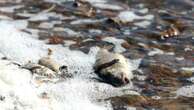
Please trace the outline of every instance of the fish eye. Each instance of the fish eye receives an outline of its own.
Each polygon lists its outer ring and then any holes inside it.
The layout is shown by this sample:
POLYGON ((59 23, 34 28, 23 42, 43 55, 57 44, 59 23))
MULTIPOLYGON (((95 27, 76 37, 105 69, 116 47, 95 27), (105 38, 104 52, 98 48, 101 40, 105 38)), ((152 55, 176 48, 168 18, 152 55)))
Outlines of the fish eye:
POLYGON ((60 71, 68 69, 66 68, 68 67, 64 65, 59 68, 60 71))
POLYGON ((129 83, 129 79, 126 77, 124 77, 124 82, 125 84, 129 83))

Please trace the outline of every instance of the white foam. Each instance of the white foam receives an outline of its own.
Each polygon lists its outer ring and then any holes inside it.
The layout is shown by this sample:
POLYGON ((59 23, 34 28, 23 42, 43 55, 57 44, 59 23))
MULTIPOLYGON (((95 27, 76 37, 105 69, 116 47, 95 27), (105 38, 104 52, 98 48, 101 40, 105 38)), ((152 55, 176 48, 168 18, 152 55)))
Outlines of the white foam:
POLYGON ((176 91, 178 92, 176 92, 178 96, 192 97, 194 97, 194 85, 190 85, 192 86, 187 86, 181 87, 181 88, 176 91))
MULTIPOLYGON (((177 95, 180 96, 190 97, 194 97, 194 85, 190 85, 188 86, 184 86, 178 89, 177 91, 177 95)), ((193 67, 187 68, 189 67, 182 67, 181 69, 185 71, 189 71, 194 72, 194 68, 193 67)), ((194 82, 194 77, 190 77, 192 78, 190 78, 186 79, 192 82, 194 82)))
MULTIPOLYGON (((129 85, 119 88, 115 88, 108 84, 93 81, 91 78, 98 78, 93 72, 93 65, 95 61, 95 56, 99 49, 98 47, 93 47, 88 54, 86 54, 80 51, 71 51, 68 47, 64 47, 60 45, 47 45, 42 41, 38 40, 32 36, 23 32, 19 31, 17 27, 12 23, 1 21, 0 24, 0 52, 4 56, 8 57, 13 61, 24 63, 29 60, 37 62, 39 58, 47 54, 47 48, 52 48, 53 52, 52 58, 62 65, 67 65, 69 70, 74 76, 72 79, 68 79, 60 83, 43 83, 38 86, 31 82, 35 82, 33 78, 31 78, 31 73, 27 70, 22 69, 8 61, 0 61, 0 95, 4 95, 7 99, 4 101, 0 101, 0 105, 2 110, 13 109, 15 107, 20 110, 80 110, 80 108, 87 110, 110 110, 112 109, 110 105, 104 102, 100 103, 96 100, 107 98, 111 96, 115 96, 122 95, 128 93, 138 94, 138 93, 128 90, 134 86, 129 85), (48 99, 42 99, 39 95, 43 92, 48 93, 48 99)), ((119 39, 113 39, 114 43, 120 45, 121 41, 115 41, 119 39)))
MULTIPOLYGON (((90 82, 85 81, 81 79, 73 79, 69 80, 64 83, 63 83, 56 85, 51 84, 46 86, 48 87, 42 88, 47 91, 53 99, 56 100, 59 105, 61 109, 70 110, 80 110, 80 107, 85 110, 106 110, 111 108, 106 108, 105 106, 98 103, 91 103, 91 99, 98 100, 94 98, 106 98, 107 96, 106 94, 111 92, 111 89, 108 89, 109 88, 112 86, 101 83, 103 84, 98 84, 90 82)), ((112 91, 113 92, 115 91, 112 91)))
POLYGON ((10 63, 12 62, 4 61, 0 60, 0 69, 1 73, 0 75, 1 83, 1 87, 3 83, 3 85, 12 86, 19 86, 24 84, 26 84, 22 82, 29 82, 30 80, 29 81, 30 77, 30 72, 26 70, 16 68, 18 67, 12 64, 10 63), (16 74, 20 73, 20 75, 18 75, 16 74))
POLYGON ((147 12, 149 11, 148 8, 144 8, 137 11, 143 14, 149 13, 147 12))
POLYGON ((73 44, 76 44, 76 42, 71 40, 65 40, 64 42, 64 46, 68 47, 69 46, 73 44))
POLYGON ((64 2, 73 1, 75 0, 45 0, 43 1, 54 3, 58 3, 59 4, 64 2))
POLYGON ((144 16, 140 16, 135 14, 133 11, 123 11, 119 13, 117 17, 117 18, 123 22, 131 22, 137 19, 137 20, 142 19, 143 21, 143 19, 147 20, 151 20, 155 17, 153 15, 149 15, 149 14, 144 16))
POLYGON ((102 9, 115 10, 123 10, 123 8, 117 5, 109 4, 99 3, 95 3, 92 5, 98 8, 102 9))
POLYGON ((194 72, 194 67, 182 67, 181 69, 186 71, 190 71, 194 72))
POLYGON ((19 3, 23 0, 13 0, 15 1, 11 0, 0 0, 0 3, 11 3, 9 2, 14 3, 19 3))
POLYGON ((38 27, 40 28, 49 29, 54 27, 54 24, 52 23, 45 22, 41 23, 38 27))
MULTIPOLYGON (((25 20, 4 20, 0 23, 3 24, 7 24, 7 27, 11 27, 12 25, 12 27, 17 29, 18 30, 26 29, 28 25, 28 22, 25 20)), ((2 26, 2 28, 3 28, 3 27, 2 26)), ((6 28, 6 27, 5 26, 5 28, 6 28)), ((10 32, 11 32, 11 31, 10 30, 10 32)))
POLYGON ((89 32, 92 33, 101 34, 103 32, 101 30, 95 29, 90 29, 89 32))
POLYGON ((80 33, 73 30, 69 28, 56 27, 52 29, 55 31, 64 32, 68 35, 71 36, 79 36, 80 34, 80 33))
POLYGON ((120 6, 115 4, 112 4, 108 3, 112 1, 109 0, 84 0, 90 3, 92 5, 97 8, 103 9, 114 10, 123 10, 123 7, 120 6))
POLYGON ((69 23, 73 25, 85 24, 89 24, 96 23, 104 21, 104 19, 97 20, 91 19, 78 19, 80 20, 76 20, 69 23))
POLYGON ((22 32, 15 27, 10 23, 1 21, 0 24, 0 31, 1 35, 0 40, 0 52, 10 59, 15 60, 21 63, 28 62, 26 61, 32 60, 36 60, 45 54, 47 54, 43 52, 46 52, 46 48, 42 48, 44 47, 40 40, 38 41, 32 38, 29 34, 22 32))
POLYGON ((79 35, 79 33, 74 31, 74 30, 68 28, 64 28, 64 30, 68 35, 75 36, 79 35))
POLYGON ((108 0, 84 0, 90 3, 107 3, 108 0))
POLYGON ((148 27, 151 23, 150 21, 142 21, 134 23, 135 25, 140 27, 144 28, 148 27))
POLYGON ((5 12, 13 13, 15 9, 18 9, 23 7, 23 5, 17 5, 13 6, 5 7, 0 7, 0 11, 5 12))
POLYGON ((148 53, 149 56, 160 55, 164 54, 167 55, 174 55, 176 53, 172 52, 165 52, 162 50, 157 48, 153 48, 153 50, 148 53))
MULTIPOLYGON (((50 110, 54 109, 63 110, 63 108, 66 110, 78 110, 83 107, 87 110, 105 110, 109 109, 106 106, 93 103, 88 95, 92 89, 89 89, 95 84, 88 82, 86 84, 84 77, 87 81, 87 76, 92 76, 89 74, 93 71, 92 68, 92 64, 95 60, 95 54, 97 50, 94 48, 88 55, 78 51, 72 51, 67 48, 65 48, 58 46, 53 46, 54 51, 56 48, 56 51, 53 57, 57 59, 61 64, 67 63, 72 71, 80 71, 77 73, 82 73, 81 77, 77 76, 79 80, 66 81, 62 83, 64 86, 63 88, 60 83, 54 84, 50 84, 53 86, 45 86, 48 84, 43 84, 38 88, 33 87, 33 83, 29 83, 34 79, 31 79, 31 74, 28 70, 24 70, 12 64, 9 65, 10 62, 4 64, 3 61, 0 64, 1 71, 0 78, 0 94, 4 94, 6 97, 6 101, 0 102, 0 104, 3 110, 18 108, 20 110, 24 110, 28 109, 33 110, 50 110), (47 99, 41 99, 39 96, 42 90, 41 88, 44 88, 47 87, 49 91, 55 91, 50 94, 51 98, 47 99), (79 95, 80 92, 83 95, 79 95)), ((39 53, 43 53, 46 51, 41 47, 47 47, 47 45, 40 42, 35 39, 31 38, 30 35, 24 33, 17 30, 14 26, 10 25, 5 22, 0 22, 0 27, 5 27, 3 28, 7 31, 1 32, 0 44, 0 51, 6 56, 14 60, 23 62, 27 57, 30 60, 36 60, 40 58, 39 53)))
POLYGON ((22 13, 17 13, 18 16, 29 17, 35 16, 35 14, 24 12, 22 13))
POLYGON ((136 107, 126 107, 126 110, 137 110, 136 107))
POLYGON ((12 18, 5 15, 0 15, 0 19, 3 20, 12 20, 12 18))
POLYGON ((124 52, 125 51, 127 50, 120 45, 125 42, 123 39, 118 39, 114 37, 106 37, 102 40, 105 41, 106 41, 114 44, 115 46, 114 51, 120 53, 124 52))
POLYGON ((150 56, 153 56, 157 54, 163 54, 165 53, 161 50, 157 48, 155 48, 147 54, 150 56))
POLYGON ((44 21, 49 20, 50 17, 57 19, 61 19, 65 18, 61 15, 53 12, 41 12, 37 14, 35 14, 35 15, 30 17, 29 20, 32 21, 44 21))
MULTIPOLYGON (((34 88, 30 84, 31 78, 31 74, 28 70, 22 69, 17 66, 13 64, 9 61, 6 61, 0 60, 0 95, 6 96, 5 97, 5 101, 1 101, 0 104, 2 108, 0 109, 5 110, 10 109, 19 108, 19 110, 23 110, 31 108, 36 108, 40 105, 41 109, 42 108, 46 105, 44 104, 38 104, 40 103, 40 99, 38 97, 34 88)), ((38 110, 40 109, 36 109, 34 110, 38 110)))

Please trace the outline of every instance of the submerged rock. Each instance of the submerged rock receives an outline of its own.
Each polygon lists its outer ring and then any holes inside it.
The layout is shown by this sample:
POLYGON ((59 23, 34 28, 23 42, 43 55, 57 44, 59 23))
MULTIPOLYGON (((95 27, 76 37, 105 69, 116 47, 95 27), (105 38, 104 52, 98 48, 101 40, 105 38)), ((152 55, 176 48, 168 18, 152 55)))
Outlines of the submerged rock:
POLYGON ((130 82, 130 81, 133 77, 133 75, 130 70, 129 66, 129 62, 127 60, 123 55, 116 53, 111 53, 104 49, 101 49, 97 54, 96 58, 96 62, 94 67, 96 74, 100 77, 106 82, 112 84, 114 86, 121 86, 126 84, 130 82))

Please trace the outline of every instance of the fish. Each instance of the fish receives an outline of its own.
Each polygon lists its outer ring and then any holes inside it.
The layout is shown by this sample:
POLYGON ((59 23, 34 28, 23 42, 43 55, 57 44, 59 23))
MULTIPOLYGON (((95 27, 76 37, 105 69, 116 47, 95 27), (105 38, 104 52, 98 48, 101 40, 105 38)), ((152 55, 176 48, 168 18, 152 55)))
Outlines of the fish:
POLYGON ((130 66, 128 61, 127 60, 122 54, 116 53, 112 53, 105 49, 100 49, 96 56, 96 61, 94 65, 94 70, 97 75, 106 82, 116 87, 121 86, 128 84, 133 77, 133 75, 131 71, 130 70, 129 66, 130 66))

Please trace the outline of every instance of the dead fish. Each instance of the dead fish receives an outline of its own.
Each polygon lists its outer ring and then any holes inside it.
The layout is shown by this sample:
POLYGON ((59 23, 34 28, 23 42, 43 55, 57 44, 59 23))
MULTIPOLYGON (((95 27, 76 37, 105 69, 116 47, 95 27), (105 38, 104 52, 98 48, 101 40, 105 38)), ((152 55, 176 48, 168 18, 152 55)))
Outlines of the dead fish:
POLYGON ((42 65, 43 66, 47 67, 55 72, 59 72, 60 65, 56 62, 53 60, 48 56, 49 57, 44 57, 39 60, 38 64, 42 65))
POLYGON ((104 49, 102 49, 97 53, 96 60, 94 67, 95 73, 106 82, 112 84, 112 85, 118 87, 116 86, 121 86, 126 84, 130 82, 130 81, 133 77, 133 74, 130 72, 129 67, 129 63, 126 58, 122 55, 117 53, 111 53, 104 49))
POLYGON ((34 73, 39 75, 42 76, 51 77, 49 78, 54 77, 56 76, 56 72, 55 72, 52 70, 46 67, 35 63, 30 62, 26 64, 22 67, 27 69, 30 70, 34 75, 34 73))
POLYGON ((51 78, 57 77, 55 76, 57 75, 56 72, 53 71, 48 68, 42 66, 39 68, 37 68, 33 70, 33 72, 38 74, 42 76, 45 76, 51 78))

